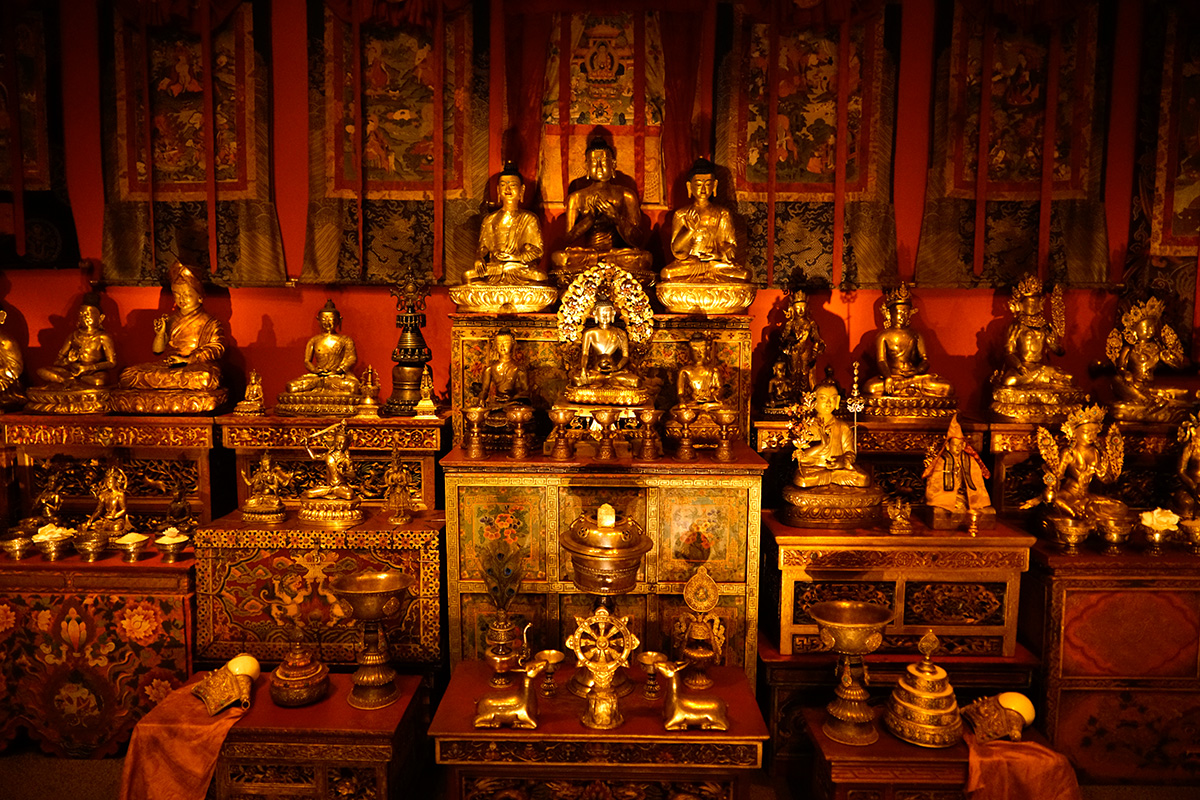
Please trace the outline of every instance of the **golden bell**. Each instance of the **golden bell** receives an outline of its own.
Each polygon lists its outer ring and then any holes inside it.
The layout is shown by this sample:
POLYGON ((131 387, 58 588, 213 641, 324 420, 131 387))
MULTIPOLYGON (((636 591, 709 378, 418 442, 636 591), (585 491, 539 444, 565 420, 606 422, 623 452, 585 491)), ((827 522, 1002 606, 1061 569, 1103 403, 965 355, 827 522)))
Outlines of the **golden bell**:
POLYGON ((930 631, 921 639, 918 648, 924 657, 921 662, 909 665, 889 699, 884 717, 885 726, 898 738, 909 743, 932 748, 950 747, 961 740, 963 731, 962 721, 954 694, 945 670, 931 662, 931 656, 939 644, 937 637, 930 631))

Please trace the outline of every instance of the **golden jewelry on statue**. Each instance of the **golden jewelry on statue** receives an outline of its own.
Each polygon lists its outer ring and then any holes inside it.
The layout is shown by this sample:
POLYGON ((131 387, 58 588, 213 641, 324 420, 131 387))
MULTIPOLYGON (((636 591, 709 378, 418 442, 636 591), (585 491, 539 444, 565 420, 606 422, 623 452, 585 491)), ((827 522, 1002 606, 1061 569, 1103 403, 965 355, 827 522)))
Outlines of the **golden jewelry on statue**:
POLYGON ((161 413, 174 414, 211 412, 225 401, 228 392, 223 385, 219 361, 225 349, 225 338, 221 323, 202 308, 204 296, 197 271, 177 261, 169 268, 170 284, 176 307, 174 313, 155 319, 152 349, 155 354, 166 354, 162 360, 130 366, 122 372, 118 388, 110 393, 111 410, 123 413, 161 413))
POLYGON ((896 737, 909 743, 932 748, 950 747, 961 741, 963 730, 962 722, 954 693, 945 670, 932 662, 931 657, 941 643, 931 630, 921 638, 917 648, 924 658, 921 662, 909 665, 890 696, 884 717, 885 724, 896 737))
POLYGON ((237 415, 250 416, 260 416, 266 413, 264 393, 260 374, 255 370, 251 370, 245 392, 244 399, 236 404, 233 413, 237 415))
POLYGON ((340 333, 341 315, 330 298, 316 315, 322 332, 308 339, 303 359, 308 373, 287 383, 285 391, 278 395, 275 413, 281 416, 349 416, 356 413, 363 398, 362 385, 352 372, 357 360, 356 346, 352 338, 340 333))
POLYGON ((996 419, 1020 422, 1045 422, 1060 421, 1087 401, 1087 395, 1074 385, 1072 376, 1050 365, 1048 356, 1065 352, 1062 342, 1065 332, 1065 304, 1061 286, 1056 286, 1051 294, 1051 316, 1049 321, 1044 316, 1043 284, 1035 275, 1028 274, 1013 288, 1009 308, 1015 317, 1006 330, 1004 347, 1005 355, 1003 367, 993 374, 991 381, 992 391, 991 413, 996 419))
POLYGON ((1115 325, 1106 340, 1106 355, 1117 370, 1111 384, 1115 398, 1111 406, 1113 419, 1147 422, 1180 422, 1193 405, 1191 393, 1187 389, 1162 386, 1155 381, 1154 373, 1160 362, 1177 369, 1188 363, 1178 336, 1170 325, 1163 323, 1164 304, 1158 297, 1152 297, 1147 301, 1137 304, 1122 315, 1119 328, 1115 325))
POLYGON ((740 313, 752 303, 756 292, 751 271, 737 261, 737 243, 733 217, 727 209, 712 200, 717 192, 715 165, 702 157, 693 164, 687 183, 688 193, 693 202, 688 206, 676 210, 673 215, 670 248, 675 260, 662 269, 656 289, 659 299, 669 312, 706 315, 740 313))
POLYGON ((779 333, 779 354, 772 367, 772 376, 768 385, 766 409, 769 413, 785 413, 788 406, 802 402, 805 395, 814 390, 818 383, 816 364, 817 357, 826 349, 818 327, 809 312, 809 298, 804 292, 798 290, 790 296, 785 313, 785 321, 779 333))
POLYGON ((931 529, 956 529, 965 521, 973 521, 975 528, 993 528, 995 523, 995 514, 985 482, 990 473, 977 452, 966 440, 956 415, 951 420, 944 440, 940 448, 931 451, 926 455, 922 477, 925 481, 925 500, 931 511, 931 529))
POLYGON ((882 303, 884 330, 877 334, 874 346, 874 359, 879 375, 868 380, 865 385, 867 399, 865 411, 868 415, 887 417, 915 417, 919 418, 947 416, 955 412, 956 400, 953 386, 937 375, 928 371, 928 361, 924 340, 920 333, 909 326, 915 313, 911 291, 905 282, 898 287, 885 293, 882 303))
POLYGON ((77 325, 60 348, 52 366, 38 369, 35 374, 46 384, 29 389, 25 411, 62 414, 104 413, 108 410, 108 381, 116 360, 114 343, 103 327, 104 314, 100 310, 98 292, 88 292, 84 297, 77 314, 77 325))
POLYGON ((612 617, 607 609, 601 605, 592 615, 585 617, 576 616, 577 627, 565 643, 576 655, 578 668, 589 672, 591 687, 587 695, 587 707, 580 721, 586 727, 604 730, 619 727, 624 721, 620 711, 618 693, 613 689, 614 678, 619 669, 628 665, 629 658, 640 644, 640 639, 628 628, 630 617, 612 617))
POLYGON ((365 518, 352 482, 356 478, 355 464, 348 451, 354 439, 344 420, 309 435, 305 439, 305 449, 311 459, 323 461, 325 466, 325 481, 304 491, 298 517, 303 522, 324 527, 337 528, 347 528, 359 523, 365 518), (314 441, 319 437, 323 437, 324 454, 314 452, 314 441))

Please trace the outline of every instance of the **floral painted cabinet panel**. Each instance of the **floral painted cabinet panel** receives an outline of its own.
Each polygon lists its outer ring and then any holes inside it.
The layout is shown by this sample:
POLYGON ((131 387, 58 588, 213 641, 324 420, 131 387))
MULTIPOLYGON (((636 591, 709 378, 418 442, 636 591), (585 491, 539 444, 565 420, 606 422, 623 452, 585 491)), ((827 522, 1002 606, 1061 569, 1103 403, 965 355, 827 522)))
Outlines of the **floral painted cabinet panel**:
POLYGON ((0 728, 0 745, 8 742, 22 727, 50 753, 65 757, 99 757, 113 753, 128 738, 136 722, 191 673, 191 641, 193 597, 191 560, 165 565, 157 555, 130 565, 111 557, 87 564, 74 555, 53 563, 36 556, 0 565, 0 728))

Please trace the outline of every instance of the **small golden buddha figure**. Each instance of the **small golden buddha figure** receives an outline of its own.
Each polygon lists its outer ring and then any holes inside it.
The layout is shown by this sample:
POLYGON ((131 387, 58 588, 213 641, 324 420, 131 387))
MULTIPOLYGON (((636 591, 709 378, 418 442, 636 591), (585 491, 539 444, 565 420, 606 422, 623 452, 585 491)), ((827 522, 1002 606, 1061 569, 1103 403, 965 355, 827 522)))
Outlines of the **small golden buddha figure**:
MULTIPOLYGON (((15 341, 0 331, 0 409, 10 409, 19 406, 25 402, 25 398, 21 391, 20 380, 24 365, 23 358, 20 348, 15 341)), ((7 311, 0 310, 0 326, 5 323, 7 316, 7 311)))
POLYGON ((696 313, 717 314, 742 312, 754 300, 755 288, 750 283, 754 275, 737 258, 737 242, 733 218, 728 209, 712 200, 718 190, 714 164, 703 157, 693 164, 687 184, 691 204, 673 213, 670 248, 675 260, 661 270, 657 291, 660 302, 672 313, 696 313))
POLYGON ((268 451, 263 451, 257 467, 248 473, 245 469, 241 469, 241 477, 249 490, 249 495, 241 507, 243 519, 247 521, 268 524, 283 522, 285 517, 285 506, 279 494, 292 482, 294 474, 273 463, 272 457, 268 451))
POLYGON ((994 526, 995 514, 985 482, 990 475, 977 451, 966 441, 956 415, 951 420, 945 439, 941 447, 927 456, 922 477, 926 482, 925 489, 926 504, 931 508, 931 527, 935 529, 955 529, 966 520, 976 528, 989 528, 994 526))
POLYGON ((600 297, 591 310, 597 325, 585 329, 580 340, 580 361, 578 369, 569 375, 563 398, 566 402, 628 406, 642 404, 650 398, 651 392, 642 385, 642 380, 630 363, 630 341, 625 330, 615 325, 617 310, 612 301, 600 297))
POLYGON ((226 399, 227 391, 223 385, 219 361, 226 347, 221 323, 203 308, 203 293, 200 280, 195 271, 177 261, 169 268, 169 280, 176 308, 173 313, 155 320, 152 352, 166 355, 161 360, 127 367, 120 376, 119 389, 110 392, 110 403, 113 411, 131 413, 201 413, 215 410, 226 399))
POLYGON ((253 416, 266 414, 265 399, 261 376, 256 370, 251 370, 245 392, 244 399, 236 404, 233 413, 238 415, 253 416))
POLYGON ((1176 473, 1180 482, 1180 487, 1175 496, 1175 509, 1184 520, 1191 520, 1200 517, 1200 417, 1193 413, 1180 426, 1177 432, 1177 438, 1182 447, 1176 466, 1176 473))
POLYGON ((782 509, 784 521, 790 525, 805 527, 852 527, 875 521, 884 494, 873 486, 870 475, 856 464, 856 443, 852 426, 833 415, 841 403, 836 386, 823 382, 812 394, 812 406, 799 426, 794 442, 797 467, 791 485, 784 488, 783 494, 787 505, 782 509))
POLYGON ((1048 321, 1044 315, 1043 285, 1036 275, 1025 275, 1013 289, 1009 307, 1015 317, 1006 329, 1004 365, 992 377, 992 415, 998 419, 1022 422, 1047 422, 1062 419, 1086 402, 1086 395, 1076 387, 1072 376, 1047 363, 1051 353, 1060 355, 1065 352, 1061 342, 1065 332, 1065 306, 1061 286, 1056 286, 1051 295, 1051 317, 1048 321))
POLYGON ((920 333, 910 327, 911 318, 916 314, 910 289, 905 282, 896 289, 885 293, 883 301, 884 330, 877 335, 874 346, 874 356, 879 375, 868 380, 865 387, 868 398, 866 413, 881 416, 929 416, 953 414, 956 406, 955 392, 951 384, 928 370, 928 361, 924 340, 920 333))
POLYGON ((588 144, 585 156, 588 184, 568 194, 566 223, 568 246, 551 254, 559 284, 565 286, 583 271, 603 263, 626 270, 645 286, 652 284, 656 277, 652 269, 652 255, 643 249, 647 235, 642 218, 640 201, 635 192, 616 183, 615 153, 603 139, 595 138, 588 144))
POLYGON ((128 479, 124 471, 119 467, 114 466, 108 468, 102 481, 91 488, 97 500, 96 508, 85 522, 83 527, 108 536, 110 539, 119 537, 133 528, 127 513, 126 493, 128 486, 128 479))
POLYGON ((1046 489, 1041 495, 1023 504, 1021 508, 1030 508, 1044 503, 1049 519, 1065 518, 1090 528, 1106 520, 1132 517, 1131 512, 1123 502, 1094 493, 1092 479, 1107 483, 1117 480, 1123 468, 1124 442, 1116 423, 1110 425, 1101 442, 1100 434, 1105 412, 1102 406, 1095 405, 1072 412, 1060 427, 1068 442, 1060 449, 1052 432, 1041 426, 1037 429, 1038 449, 1044 463, 1046 489))
POLYGON ((29 389, 26 410, 47 413, 77 414, 82 413, 102 413, 107 410, 108 383, 111 371, 115 365, 115 346, 112 339, 104 330, 102 324, 104 317, 100 310, 98 293, 90 292, 85 295, 78 311, 76 328, 68 337, 58 352, 52 366, 37 369, 36 374, 46 384, 29 389))
POLYGON ((478 404, 490 412, 499 409, 502 414, 504 409, 513 404, 530 405, 527 373, 525 366, 514 359, 515 336, 508 328, 498 331, 494 340, 495 357, 490 363, 484 373, 482 378, 478 404))
POLYGON ((337 528, 349 527, 361 522, 364 516, 353 483, 356 476, 356 467, 349 451, 354 435, 344 420, 321 431, 310 435, 305 449, 311 459, 323 461, 325 469, 325 481, 303 490, 299 519, 307 523, 337 528), (324 437, 323 446, 324 452, 319 454, 314 451, 314 440, 319 436, 324 437))
POLYGON ((327 300, 317 316, 321 331, 306 342, 304 361, 307 373, 287 383, 285 390, 277 397, 276 414, 283 416, 348 416, 356 413, 363 398, 361 383, 352 371, 358 359, 353 338, 340 333, 341 317, 331 298, 327 300))
POLYGON ((1113 327, 1106 340, 1106 354, 1117 370, 1111 384, 1116 401, 1111 404, 1113 419, 1152 422, 1178 422, 1185 417, 1191 405, 1188 390, 1159 385, 1154 378, 1154 371, 1161 362, 1177 369, 1188 363, 1181 344, 1172 326, 1162 322, 1164 304, 1158 297, 1152 298, 1136 305, 1122 315, 1120 327, 1113 327))
MULTIPOLYGON (((714 366, 709 339, 698 331, 691 338, 688 344, 689 362, 681 367, 676 379, 676 387, 678 400, 676 408, 691 408, 697 413, 690 425, 692 436, 705 440, 715 440, 718 434, 717 423, 712 414, 717 410, 728 407, 723 398, 723 386, 718 369, 714 366)), ((678 437, 681 433, 679 424, 672 414, 672 421, 667 423, 666 429, 668 436, 678 437)))

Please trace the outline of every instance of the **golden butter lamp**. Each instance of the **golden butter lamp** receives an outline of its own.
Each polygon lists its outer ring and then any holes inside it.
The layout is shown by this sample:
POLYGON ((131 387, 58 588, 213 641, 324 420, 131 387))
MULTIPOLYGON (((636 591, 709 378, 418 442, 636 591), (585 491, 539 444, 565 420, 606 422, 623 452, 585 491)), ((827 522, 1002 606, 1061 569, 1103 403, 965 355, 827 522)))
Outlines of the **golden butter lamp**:
POLYGON ((395 702, 400 695, 395 683, 396 672, 388 664, 388 656, 381 621, 400 612, 400 593, 411 585, 412 579, 401 572, 373 571, 341 576, 333 581, 330 587, 334 594, 351 607, 354 619, 362 623, 364 647, 357 655, 358 670, 353 675, 353 688, 347 700, 352 707, 368 710, 383 708, 395 702))
POLYGON ((869 680, 862 657, 880 648, 883 640, 882 632, 895 616, 892 609, 860 601, 826 601, 810 605, 808 613, 817 623, 822 645, 842 656, 838 666, 839 683, 835 692, 838 697, 827 706, 829 717, 821 729, 833 741, 849 745, 869 745, 878 740, 879 733, 874 721, 874 711, 867 703, 869 695, 864 685, 869 680))

